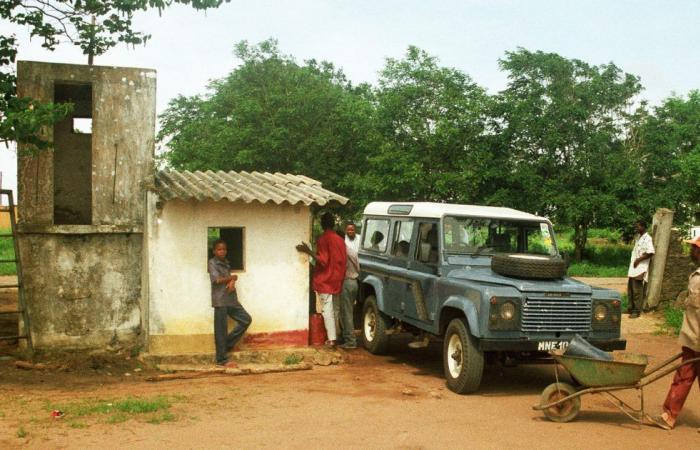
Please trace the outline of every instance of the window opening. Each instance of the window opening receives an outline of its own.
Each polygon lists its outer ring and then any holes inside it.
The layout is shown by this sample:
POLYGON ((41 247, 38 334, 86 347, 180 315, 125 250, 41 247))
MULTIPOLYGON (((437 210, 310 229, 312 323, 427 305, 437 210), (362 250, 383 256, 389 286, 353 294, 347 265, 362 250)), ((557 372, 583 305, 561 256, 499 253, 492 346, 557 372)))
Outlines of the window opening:
POLYGON ((213 245, 216 240, 221 239, 225 241, 227 245, 227 254, 226 258, 229 262, 231 270, 245 270, 245 261, 244 257, 245 243, 245 230, 241 227, 216 227, 214 228, 208 228, 207 244, 208 248, 208 258, 213 258, 213 245))
POLYGON ((397 221, 395 225, 393 238, 391 254, 396 257, 405 258, 409 257, 411 237, 412 237, 414 223, 411 221, 397 221))
POLYGON ((64 83, 54 83, 54 103, 73 103, 73 110, 66 118, 55 123, 53 129, 53 168, 54 224, 83 225, 92 223, 92 88, 92 84, 64 83))
POLYGON ((384 252, 387 246, 389 227, 389 220, 367 219, 365 225, 363 232, 363 249, 378 252, 384 252))
POLYGON ((418 239, 418 244, 416 250, 416 259, 421 262, 427 264, 437 264, 439 251, 438 246, 438 230, 437 223, 427 222, 419 224, 418 239))

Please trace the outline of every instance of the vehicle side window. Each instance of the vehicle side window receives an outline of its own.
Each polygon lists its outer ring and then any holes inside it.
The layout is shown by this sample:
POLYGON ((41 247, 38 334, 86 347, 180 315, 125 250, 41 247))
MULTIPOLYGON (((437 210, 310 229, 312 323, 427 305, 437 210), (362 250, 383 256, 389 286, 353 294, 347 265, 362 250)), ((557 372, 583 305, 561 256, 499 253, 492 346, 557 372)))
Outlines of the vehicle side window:
POLYGON ((363 238, 362 249, 383 253, 386 249, 387 245, 389 228, 389 220, 375 219, 367 219, 363 231, 363 238))
POLYGON ((410 221, 404 221, 402 220, 395 223, 393 236, 391 246, 391 255, 402 258, 409 258, 410 244, 413 231, 414 222, 410 221))
POLYGON ((418 238, 415 259, 425 264, 436 264, 438 260, 438 224, 433 222, 425 222, 419 223, 418 238))

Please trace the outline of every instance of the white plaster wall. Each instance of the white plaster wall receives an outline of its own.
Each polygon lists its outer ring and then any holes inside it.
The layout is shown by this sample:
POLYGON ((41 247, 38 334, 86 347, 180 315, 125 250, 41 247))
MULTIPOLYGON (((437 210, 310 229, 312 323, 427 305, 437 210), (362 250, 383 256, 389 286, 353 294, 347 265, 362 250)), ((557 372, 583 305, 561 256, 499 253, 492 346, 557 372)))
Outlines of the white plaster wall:
POLYGON ((248 333, 299 330, 308 329, 309 267, 307 258, 295 250, 295 245, 304 240, 309 241, 311 218, 309 208, 302 205, 283 205, 221 201, 166 201, 160 213, 153 209, 154 201, 149 201, 149 220, 147 234, 149 300, 148 321, 149 335, 213 334, 213 314, 209 276, 207 272, 207 228, 212 227, 244 227, 244 270, 238 273, 237 292, 240 301, 254 319, 248 333))

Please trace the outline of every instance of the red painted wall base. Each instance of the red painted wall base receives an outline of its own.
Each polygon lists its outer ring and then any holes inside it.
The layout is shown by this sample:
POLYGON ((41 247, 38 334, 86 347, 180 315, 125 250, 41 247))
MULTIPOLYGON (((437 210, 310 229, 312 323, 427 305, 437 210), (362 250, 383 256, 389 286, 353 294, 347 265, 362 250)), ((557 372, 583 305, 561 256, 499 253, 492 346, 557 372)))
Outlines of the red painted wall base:
POLYGON ((307 346, 309 341, 308 329, 301 330, 296 330, 273 332, 246 334, 243 338, 243 343, 252 347, 278 347, 301 346, 307 346))

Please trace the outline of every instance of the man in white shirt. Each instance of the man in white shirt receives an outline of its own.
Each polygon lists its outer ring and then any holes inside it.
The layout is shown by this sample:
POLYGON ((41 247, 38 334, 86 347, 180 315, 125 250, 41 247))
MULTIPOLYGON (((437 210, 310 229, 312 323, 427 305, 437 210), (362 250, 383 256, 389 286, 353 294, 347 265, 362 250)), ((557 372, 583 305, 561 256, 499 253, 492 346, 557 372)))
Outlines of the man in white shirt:
POLYGON ((631 256, 628 272, 628 296, 629 306, 628 308, 629 318, 638 318, 642 310, 644 299, 646 282, 648 281, 648 271, 651 258, 655 252, 651 236, 647 233, 646 224, 642 219, 635 223, 635 230, 639 236, 635 243, 631 256))
POLYGON ((356 232, 355 225, 350 222, 346 224, 345 231, 346 257, 347 255, 346 271, 341 293, 338 317, 342 331, 343 343, 341 347, 347 349, 353 349, 357 347, 356 338, 354 334, 354 304, 359 290, 358 279, 360 270, 358 258, 358 252, 360 239, 356 232))
POLYGON ((352 249, 356 252, 358 252, 361 239, 360 235, 356 233, 356 228, 353 222, 347 222, 345 229, 345 242, 347 247, 352 249))

